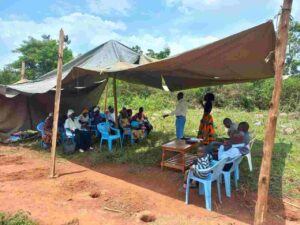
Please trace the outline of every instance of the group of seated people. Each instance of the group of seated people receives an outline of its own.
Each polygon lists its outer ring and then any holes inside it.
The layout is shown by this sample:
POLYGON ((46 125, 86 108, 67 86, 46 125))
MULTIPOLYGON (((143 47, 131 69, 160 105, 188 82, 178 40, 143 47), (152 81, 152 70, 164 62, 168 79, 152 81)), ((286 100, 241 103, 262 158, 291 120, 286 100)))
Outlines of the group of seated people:
MULTIPOLYGON (((224 125, 227 129, 228 138, 223 138, 223 140, 210 142, 209 144, 205 146, 204 150, 198 152, 198 157, 193 163, 190 169, 193 173, 194 176, 201 178, 205 178, 210 174, 201 172, 201 170, 210 168, 213 164, 213 160, 220 160, 226 158, 233 159, 237 157, 246 155, 250 152, 249 145, 250 139, 249 128, 249 124, 246 122, 241 122, 238 124, 234 123, 230 118, 226 118, 222 121, 224 125)), ((184 189, 186 187, 187 176, 190 170, 187 170, 184 177, 184 189)), ((231 169, 232 164, 227 164, 223 169, 227 171, 231 169)), ((192 182, 191 186, 193 187, 196 184, 192 182)))
POLYGON ((138 112, 134 115, 132 117, 132 110, 125 107, 124 106, 120 112, 118 119, 119 121, 120 127, 122 130, 122 132, 126 132, 129 130, 125 128, 130 128, 131 133, 132 131, 133 139, 137 142, 144 137, 150 134, 150 133, 153 128, 148 119, 145 115, 144 112, 144 108, 140 107, 138 112))
MULTIPOLYGON (((97 131, 96 126, 100 123, 109 122, 110 126, 117 128, 115 118, 114 107, 109 106, 107 111, 101 114, 99 105, 89 109, 85 108, 77 118, 73 109, 69 109, 67 113, 64 117, 60 118, 59 125, 59 132, 65 132, 67 136, 73 136, 76 143, 76 148, 80 152, 84 152, 92 149, 91 145, 92 141, 92 130, 96 131, 98 136, 102 135, 97 131)), ((132 116, 132 110, 123 107, 118 118, 121 132, 125 132, 126 128, 131 128, 133 136, 136 141, 145 136, 149 134, 152 129, 152 127, 144 113, 143 107, 140 107, 139 112, 132 116)), ((44 144, 50 145, 52 140, 53 115, 51 112, 44 122, 44 136, 42 137, 44 144)))

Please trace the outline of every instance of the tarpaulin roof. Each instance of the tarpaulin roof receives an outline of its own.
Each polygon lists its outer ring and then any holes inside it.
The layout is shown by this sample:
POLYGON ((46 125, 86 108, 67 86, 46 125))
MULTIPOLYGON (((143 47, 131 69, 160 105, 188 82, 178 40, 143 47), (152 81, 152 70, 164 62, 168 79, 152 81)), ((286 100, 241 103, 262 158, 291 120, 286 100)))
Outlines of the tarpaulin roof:
MULTIPOLYGON (((137 53, 130 48, 116 41, 109 41, 101 45, 67 63, 63 65, 63 74, 62 72, 63 87, 66 86, 71 87, 67 84, 73 83, 73 89, 75 86, 82 87, 88 87, 93 86, 107 77, 103 72, 114 72, 134 67, 140 65, 155 61, 149 57, 137 53), (89 74, 89 78, 85 76, 89 74)), ((7 97, 13 97, 19 94, 39 94, 47 92, 56 87, 56 69, 46 74, 35 80, 25 80, 21 82, 18 82, 12 85, 0 85, 0 94, 4 95, 7 97)))
MULTIPOLYGON (((69 108, 73 109, 76 113, 80 113, 85 107, 89 108, 98 104, 101 95, 107 82, 106 78, 108 74, 100 72, 113 72, 134 67, 143 64, 154 61, 154 60, 146 56, 140 55, 129 48, 116 41, 109 41, 80 56, 63 66, 62 83, 62 91, 60 109, 60 115, 65 114, 69 108)), ((23 80, 12 85, 0 85, 0 141, 6 140, 12 132, 27 129, 33 129, 39 122, 44 120, 49 112, 53 112, 56 81, 56 71, 54 70, 33 81, 23 80)))
POLYGON ((274 59, 272 52, 275 50, 275 33, 272 21, 269 21, 260 25, 199 48, 194 49, 178 55, 159 61, 117 72, 108 76, 114 76, 118 79, 124 80, 130 82, 142 84, 158 88, 162 88, 162 76, 171 91, 180 90, 204 86, 245 82, 273 77, 274 73, 273 65, 274 59))

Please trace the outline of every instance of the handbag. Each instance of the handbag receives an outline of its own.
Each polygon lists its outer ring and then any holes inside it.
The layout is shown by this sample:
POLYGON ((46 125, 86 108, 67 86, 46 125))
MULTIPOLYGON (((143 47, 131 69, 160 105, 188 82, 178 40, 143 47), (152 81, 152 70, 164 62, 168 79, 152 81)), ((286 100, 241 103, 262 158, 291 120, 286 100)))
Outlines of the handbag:
POLYGON ((73 154, 75 152, 76 148, 76 143, 73 142, 72 139, 69 138, 65 140, 63 144, 63 150, 64 154, 73 154))

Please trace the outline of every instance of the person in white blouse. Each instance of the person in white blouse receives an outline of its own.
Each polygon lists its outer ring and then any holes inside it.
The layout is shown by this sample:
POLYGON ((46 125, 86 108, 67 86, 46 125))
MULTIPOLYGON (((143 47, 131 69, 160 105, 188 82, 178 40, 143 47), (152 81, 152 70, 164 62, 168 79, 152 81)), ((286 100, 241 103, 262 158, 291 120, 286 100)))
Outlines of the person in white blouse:
POLYGON ((184 98, 184 94, 181 92, 177 94, 178 104, 177 102, 176 108, 174 111, 168 114, 163 115, 164 119, 165 118, 169 116, 176 116, 176 135, 177 139, 180 139, 184 137, 184 128, 186 120, 187 108, 187 103, 184 98))
POLYGON ((74 134, 75 134, 75 138, 76 146, 79 150, 79 152, 84 152, 90 149, 90 150, 94 149, 91 147, 91 135, 89 131, 83 130, 81 129, 81 125, 75 117, 75 115, 74 110, 70 109, 69 109, 67 113, 68 118, 65 122, 64 126, 66 130, 68 130, 74 134))

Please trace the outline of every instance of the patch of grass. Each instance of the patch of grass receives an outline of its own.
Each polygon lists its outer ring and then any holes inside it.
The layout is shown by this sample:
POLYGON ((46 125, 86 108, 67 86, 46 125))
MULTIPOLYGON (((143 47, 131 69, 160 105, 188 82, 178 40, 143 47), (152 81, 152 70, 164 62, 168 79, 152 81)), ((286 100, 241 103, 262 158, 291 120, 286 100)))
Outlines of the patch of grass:
POLYGON ((14 214, 11 214, 0 212, 0 225, 37 225, 37 223, 31 219, 29 217, 26 212, 20 211, 14 214))
MULTIPOLYGON (((123 152, 115 145, 112 153, 108 152, 106 143, 102 147, 102 151, 99 152, 98 141, 95 145, 96 151, 84 153, 78 153, 66 156, 62 154, 62 150, 59 146, 58 156, 61 160, 65 159, 92 166, 96 166, 106 163, 122 163, 133 164, 141 166, 158 166, 161 159, 161 145, 175 138, 175 117, 162 118, 163 111, 146 112, 155 130, 150 134, 149 138, 144 140, 140 143, 131 145, 128 141, 124 140, 123 152)), ((300 198, 300 192, 299 188, 300 184, 300 137, 299 133, 300 129, 300 122, 299 115, 292 117, 288 114, 282 114, 279 118, 277 128, 277 132, 273 154, 270 187, 270 193, 274 196, 284 196, 300 198), (293 128, 296 132, 290 135, 286 135, 283 131, 286 127, 293 128)), ((267 117, 267 112, 263 111, 250 112, 242 111, 235 109, 214 109, 213 115, 217 134, 221 136, 227 135, 222 123, 224 117, 229 117, 236 122, 247 121, 250 125, 251 132, 256 134, 257 138, 252 150, 252 155, 253 171, 249 172, 248 164, 245 158, 241 164, 241 176, 240 185, 247 190, 256 191, 259 172, 261 164, 264 134, 264 130, 267 117)), ((185 136, 196 136, 199 124, 202 114, 202 109, 196 110, 189 110, 185 130, 185 136)))

